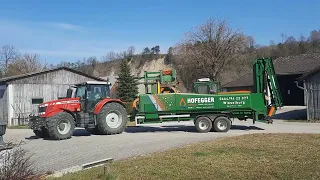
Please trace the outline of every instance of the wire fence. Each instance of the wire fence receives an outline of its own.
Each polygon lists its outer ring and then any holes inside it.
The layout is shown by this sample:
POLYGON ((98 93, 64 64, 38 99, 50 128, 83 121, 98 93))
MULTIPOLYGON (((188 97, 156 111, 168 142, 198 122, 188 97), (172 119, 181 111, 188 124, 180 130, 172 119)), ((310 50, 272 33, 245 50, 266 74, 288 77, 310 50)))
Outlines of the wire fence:
POLYGON ((11 118, 11 126, 17 126, 28 125, 29 121, 29 114, 31 113, 22 113, 24 114, 19 114, 18 117, 15 117, 11 118))

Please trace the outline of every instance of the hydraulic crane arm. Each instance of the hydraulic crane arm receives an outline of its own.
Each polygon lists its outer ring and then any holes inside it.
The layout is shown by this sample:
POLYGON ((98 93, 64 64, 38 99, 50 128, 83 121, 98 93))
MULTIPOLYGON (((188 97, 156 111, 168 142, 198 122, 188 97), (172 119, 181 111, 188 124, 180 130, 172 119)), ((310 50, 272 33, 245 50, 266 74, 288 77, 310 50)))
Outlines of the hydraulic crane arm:
POLYGON ((279 107, 283 107, 282 99, 277 79, 274 68, 273 63, 271 58, 260 58, 262 59, 257 59, 253 64, 253 71, 254 71, 253 75, 254 83, 254 91, 257 93, 261 93, 265 94, 266 97, 268 97, 265 101, 265 103, 268 108, 269 109, 268 114, 269 117, 275 114, 275 110, 279 107))

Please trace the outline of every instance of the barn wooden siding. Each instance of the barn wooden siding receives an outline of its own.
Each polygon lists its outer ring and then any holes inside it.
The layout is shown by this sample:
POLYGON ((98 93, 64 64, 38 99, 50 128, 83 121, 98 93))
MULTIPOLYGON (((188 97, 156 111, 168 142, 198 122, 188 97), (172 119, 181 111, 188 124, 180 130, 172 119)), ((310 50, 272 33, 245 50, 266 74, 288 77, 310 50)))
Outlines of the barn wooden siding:
POLYGON ((308 120, 320 120, 320 72, 318 72, 318 73, 306 79, 305 84, 307 100, 307 112, 308 120))
POLYGON ((62 69, 62 70, 53 71, 45 73, 19 79, 8 82, 12 87, 13 98, 11 106, 13 110, 13 119, 10 119, 12 125, 18 125, 18 117, 28 117, 30 113, 37 112, 38 104, 32 104, 32 98, 43 98, 43 102, 57 99, 60 97, 66 97, 66 92, 69 86, 74 84, 81 83, 85 81, 92 81, 96 80, 67 70, 62 69))
POLYGON ((1 107, 0 114, 0 118, 3 120, 7 120, 8 118, 8 110, 7 112, 8 107, 6 106, 8 106, 7 101, 7 85, 3 84, 5 85, 0 85, 0 109, 1 107))

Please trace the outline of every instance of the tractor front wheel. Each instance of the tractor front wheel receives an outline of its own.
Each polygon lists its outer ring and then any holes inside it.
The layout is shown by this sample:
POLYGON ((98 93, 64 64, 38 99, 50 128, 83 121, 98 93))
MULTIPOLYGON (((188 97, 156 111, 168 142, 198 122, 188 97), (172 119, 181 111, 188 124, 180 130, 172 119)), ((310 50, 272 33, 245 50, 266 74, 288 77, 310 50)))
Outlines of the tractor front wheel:
POLYGON ((109 135, 114 134, 119 134, 123 132, 126 126, 127 120, 127 114, 126 110, 121 104, 111 102, 113 103, 107 103, 101 110, 97 117, 98 124, 97 127, 100 133, 109 135))
POLYGON ((69 139, 72 135, 75 128, 75 123, 74 119, 72 115, 66 112, 61 112, 49 118, 48 119, 47 124, 48 128, 48 132, 51 138, 57 140, 69 139))

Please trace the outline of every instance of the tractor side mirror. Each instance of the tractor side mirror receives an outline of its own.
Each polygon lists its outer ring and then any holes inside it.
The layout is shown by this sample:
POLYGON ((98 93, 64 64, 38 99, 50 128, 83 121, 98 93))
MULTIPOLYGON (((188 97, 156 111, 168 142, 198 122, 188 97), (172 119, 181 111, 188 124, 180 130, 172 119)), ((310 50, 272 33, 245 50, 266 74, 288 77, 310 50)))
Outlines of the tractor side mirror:
POLYGON ((65 97, 70 98, 72 97, 73 90, 70 88, 68 88, 67 91, 67 96, 65 97))

